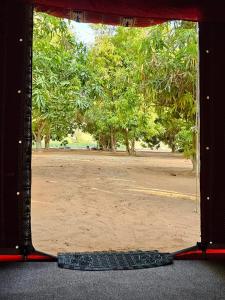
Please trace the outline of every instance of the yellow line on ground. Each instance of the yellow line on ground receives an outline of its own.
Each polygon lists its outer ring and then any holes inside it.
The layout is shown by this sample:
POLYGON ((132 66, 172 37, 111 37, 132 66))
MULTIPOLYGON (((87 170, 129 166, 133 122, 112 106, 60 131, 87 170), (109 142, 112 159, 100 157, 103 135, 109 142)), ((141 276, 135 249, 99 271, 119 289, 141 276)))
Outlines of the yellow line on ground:
POLYGON ((32 203, 37 203, 46 204, 55 205, 55 203, 47 202, 35 200, 31 200, 32 203))
POLYGON ((110 191, 97 188, 94 188, 94 187, 90 189, 94 190, 98 190, 96 191, 107 193, 114 194, 114 192, 110 191))
POLYGON ((138 188, 138 189, 133 188, 129 188, 124 190, 130 191, 146 193, 148 194, 160 196, 174 198, 179 198, 191 200, 196 200, 196 196, 192 194, 193 195, 187 194, 185 194, 174 191, 170 191, 155 189, 151 189, 141 188, 143 189, 138 188))
POLYGON ((117 178, 110 178, 111 180, 120 181, 134 182, 137 182, 134 180, 125 179, 117 178))
POLYGON ((179 194, 184 194, 188 196, 191 196, 196 197, 196 195, 194 194, 184 193, 171 190, 160 189, 156 188, 150 188, 139 186, 135 186, 134 188, 138 189, 156 191, 164 192, 169 193, 177 194, 181 195, 179 194))

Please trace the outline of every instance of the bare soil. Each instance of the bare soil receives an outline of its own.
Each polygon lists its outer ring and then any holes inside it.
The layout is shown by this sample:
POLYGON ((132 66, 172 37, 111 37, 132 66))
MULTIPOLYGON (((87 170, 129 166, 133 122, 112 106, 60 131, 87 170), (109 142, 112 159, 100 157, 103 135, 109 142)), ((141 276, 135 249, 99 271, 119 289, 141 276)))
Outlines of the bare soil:
POLYGON ((32 221, 33 243, 36 249, 55 254, 62 251, 132 250, 140 249, 149 250, 174 251, 194 245, 200 238, 200 219, 199 212, 196 212, 196 178, 191 172, 191 162, 183 158, 181 154, 143 152, 139 152, 136 157, 130 157, 123 153, 112 154, 107 152, 103 152, 83 150, 70 150, 66 151, 33 152, 32 221))

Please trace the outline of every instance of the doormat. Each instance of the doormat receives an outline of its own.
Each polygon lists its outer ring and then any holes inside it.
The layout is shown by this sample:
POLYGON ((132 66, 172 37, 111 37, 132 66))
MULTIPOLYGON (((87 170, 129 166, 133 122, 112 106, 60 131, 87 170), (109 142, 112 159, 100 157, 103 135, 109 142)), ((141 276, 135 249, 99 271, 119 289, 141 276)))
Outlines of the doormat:
POLYGON ((89 271, 96 271, 119 270, 130 270, 137 269, 150 268, 168 265, 173 263, 173 256, 168 253, 160 253, 157 251, 131 251, 129 252, 95 252, 73 253, 58 253, 58 266, 61 268, 76 270, 89 271))

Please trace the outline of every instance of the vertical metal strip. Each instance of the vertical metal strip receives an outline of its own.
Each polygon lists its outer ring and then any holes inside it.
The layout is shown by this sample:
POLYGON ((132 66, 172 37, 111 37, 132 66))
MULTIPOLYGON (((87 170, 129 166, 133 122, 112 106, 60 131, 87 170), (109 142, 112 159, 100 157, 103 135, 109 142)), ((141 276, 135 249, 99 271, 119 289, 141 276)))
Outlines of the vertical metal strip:
POLYGON ((22 158, 23 176, 23 248, 27 251, 33 251, 31 232, 31 169, 32 147, 32 48, 33 26, 33 7, 30 5, 26 5, 26 26, 25 30, 24 41, 26 46, 25 57, 25 74, 24 83, 25 89, 24 98, 23 125, 23 154, 22 158))
POLYGON ((212 194, 210 187, 210 179, 211 173, 210 162, 209 158, 210 152, 205 148, 211 146, 211 132, 212 120, 209 119, 210 113, 210 101, 206 98, 210 96, 210 92, 206 90, 209 88, 209 79, 206 75, 210 73, 209 66, 209 57, 207 52, 208 48, 207 37, 207 29, 205 24, 199 22, 199 76, 200 74, 199 82, 200 94, 199 98, 200 102, 200 193, 201 201, 200 199, 201 215, 201 243, 208 243, 210 240, 210 226, 209 222, 210 218, 210 207, 211 203, 210 198, 212 194))
POLYGON ((0 40, 2 41, 0 49, 0 75, 1 73, 0 82, 0 246, 4 244, 5 240, 5 226, 4 203, 4 180, 3 176, 4 172, 4 163, 3 165, 4 157, 3 151, 4 143, 4 124, 5 120, 4 116, 5 106, 5 101, 3 100, 5 97, 6 85, 5 87, 6 80, 4 74, 5 76, 6 70, 6 50, 7 52, 6 45, 6 29, 7 25, 5 20, 6 8, 6 2, 3 2, 2 5, 0 12, 0 40))

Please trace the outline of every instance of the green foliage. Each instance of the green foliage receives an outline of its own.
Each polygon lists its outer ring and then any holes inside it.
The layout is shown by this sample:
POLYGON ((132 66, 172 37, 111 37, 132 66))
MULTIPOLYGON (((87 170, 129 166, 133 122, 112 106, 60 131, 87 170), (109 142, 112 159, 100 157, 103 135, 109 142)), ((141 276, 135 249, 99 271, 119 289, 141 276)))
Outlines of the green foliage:
POLYGON ((89 106, 83 115, 83 129, 93 134, 101 147, 107 149, 115 150, 117 143, 125 144, 129 153, 133 154, 135 141, 142 139, 144 135, 152 136, 158 133, 158 125, 154 122, 156 118, 156 114, 153 107, 149 106, 150 102, 145 101, 145 96, 142 87, 141 78, 140 74, 141 70, 137 64, 139 53, 139 44, 141 37, 142 30, 134 29, 127 30, 119 27, 111 34, 101 32, 98 36, 95 44, 88 54, 88 61, 89 79, 86 85, 87 96, 89 97, 89 106))
POLYGON ((195 139, 196 130, 195 127, 191 127, 190 124, 186 124, 186 126, 182 126, 176 136, 177 149, 181 152, 183 152, 186 157, 192 157, 195 153, 195 148, 193 147, 189 147, 191 146, 193 142, 193 138, 195 139))
POLYGON ((196 114, 197 36, 195 25, 188 22, 172 22, 144 29, 116 27, 101 25, 93 25, 96 37, 94 45, 88 49, 76 41, 66 22, 43 14, 36 14, 34 32, 34 50, 33 132, 37 141, 37 136, 62 140, 77 127, 91 134, 97 140, 99 148, 115 150, 118 145, 125 145, 129 154, 135 154, 135 142, 139 141, 151 147, 158 147, 160 142, 164 142, 174 151, 183 151, 187 157, 195 158, 195 147, 196 131, 194 130, 196 114))
POLYGON ((37 143, 37 147, 40 147, 41 140, 45 138, 47 144, 52 137, 52 139, 61 140, 75 129, 76 121, 75 117, 77 104, 79 97, 83 79, 82 67, 81 67, 85 49, 82 45, 76 42, 65 21, 43 14, 36 13, 34 17, 33 63, 33 135, 37 143))
POLYGON ((143 63, 144 77, 157 112, 158 118, 157 122, 161 124, 164 129, 160 134, 156 142, 162 141, 168 145, 174 151, 183 149, 187 157, 195 158, 196 152, 195 138, 192 138, 193 134, 192 129, 195 125, 196 117, 196 96, 197 66, 198 62, 197 55, 197 38, 196 25, 188 22, 173 22, 162 25, 153 27, 149 29, 145 39, 142 44, 141 51, 146 54, 143 58, 143 63), (184 135, 184 127, 186 133, 184 135))

